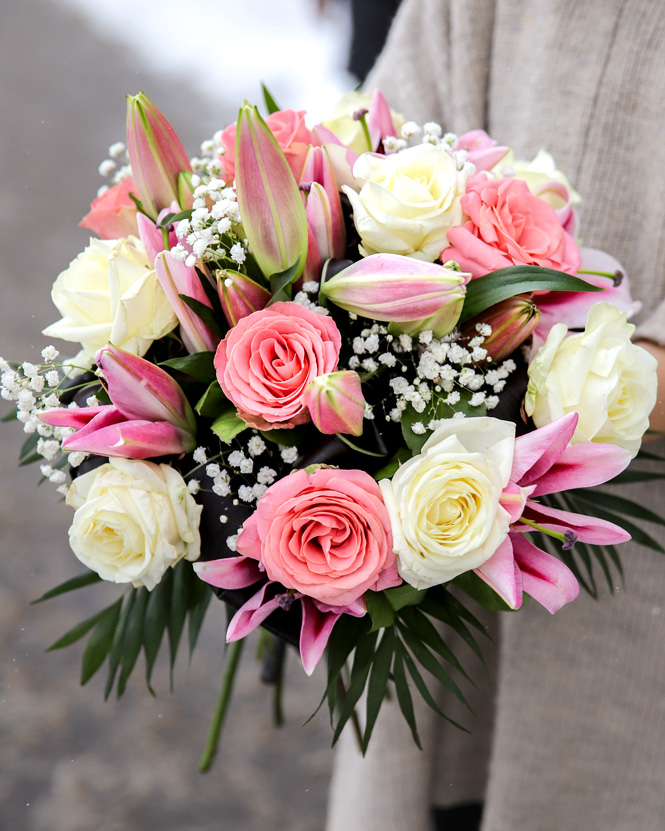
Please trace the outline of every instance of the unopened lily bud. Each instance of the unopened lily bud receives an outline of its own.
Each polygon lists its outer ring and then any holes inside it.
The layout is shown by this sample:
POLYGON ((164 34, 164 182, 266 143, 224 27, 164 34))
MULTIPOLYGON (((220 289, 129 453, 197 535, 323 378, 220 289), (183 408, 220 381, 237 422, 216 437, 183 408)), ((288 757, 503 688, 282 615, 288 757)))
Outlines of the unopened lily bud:
POLYGON ((156 219, 159 212, 174 202, 179 202, 178 179, 180 172, 191 170, 189 159, 173 128, 161 112, 143 92, 133 96, 127 96, 127 146, 132 172, 137 194, 143 209, 152 219, 156 219))
POLYGON ((491 328, 491 334, 486 337, 482 345, 487 351, 489 357, 496 361, 500 361, 506 358, 531 336, 540 319, 540 310, 532 300, 524 296, 518 295, 502 301, 466 323, 462 330, 463 335, 474 337, 477 333, 476 324, 483 323, 488 324, 491 328))
POLYGON ((231 327, 235 326, 239 320, 258 310, 265 308, 271 298, 271 293, 245 275, 235 271, 227 270, 218 270, 216 274, 218 292, 222 309, 227 321, 231 327))
POLYGON ((359 375, 354 371, 349 370, 323 374, 317 377, 308 385, 303 396, 303 401, 309 410, 313 422, 319 431, 325 434, 343 433, 357 436, 362 435, 365 404, 359 375))
POLYGON ((308 238, 305 210, 299 188, 287 161, 274 136, 256 108, 246 103, 240 109, 237 125, 235 152, 235 178, 238 201, 243 227, 255 260, 266 277, 283 272, 300 263, 293 280, 301 275, 305 263, 308 238))
POLYGON ((436 337, 441 337, 454 329, 462 310, 469 275, 444 266, 394 254, 376 254, 364 258, 345 269, 323 284, 322 291, 330 301, 350 312, 375 320, 391 322, 397 330, 411 334, 430 329, 436 337))

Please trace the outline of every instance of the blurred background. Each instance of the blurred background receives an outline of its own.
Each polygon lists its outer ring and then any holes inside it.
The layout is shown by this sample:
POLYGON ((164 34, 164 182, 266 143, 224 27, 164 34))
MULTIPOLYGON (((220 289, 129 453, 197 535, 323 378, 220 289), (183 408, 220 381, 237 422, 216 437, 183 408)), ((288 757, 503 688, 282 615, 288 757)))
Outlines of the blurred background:
MULTIPOLYGON (((331 757, 329 727, 324 715, 301 727, 316 706, 323 688, 323 672, 307 680, 294 653, 288 655, 285 691, 286 727, 272 729, 270 690, 261 685, 251 647, 246 649, 218 759, 212 772, 204 776, 195 772, 217 697, 223 664, 225 618, 221 603, 213 603, 191 664, 183 653, 176 668, 174 693, 170 694, 164 654, 154 678, 157 699, 148 694, 139 663, 122 700, 103 701, 104 671, 83 689, 78 682, 81 643, 55 653, 44 650, 65 631, 118 596, 117 586, 94 586, 31 608, 29 602, 81 570, 66 541, 72 513, 49 483, 37 489, 38 465, 17 469, 18 450, 25 436, 16 422, 0 428, 0 647, 0 783, 1 827, 31 831, 122 831, 154 827, 167 831, 284 827, 294 831, 322 830, 331 757)), ((262 80, 283 108, 306 108, 322 116, 338 96, 358 82, 346 71, 352 34, 348 3, 316 0, 197 0, 194 11, 177 0, 23 0, 0 3, 0 354, 7 359, 38 362, 46 341, 40 330, 59 317, 49 298, 55 276, 87 245, 88 234, 77 226, 102 183, 97 168, 113 142, 124 139, 125 93, 146 92, 168 116, 191 155, 197 154, 200 142, 233 120, 244 97, 258 104, 262 80)), ((2 415, 11 407, 0 401, 2 415)))

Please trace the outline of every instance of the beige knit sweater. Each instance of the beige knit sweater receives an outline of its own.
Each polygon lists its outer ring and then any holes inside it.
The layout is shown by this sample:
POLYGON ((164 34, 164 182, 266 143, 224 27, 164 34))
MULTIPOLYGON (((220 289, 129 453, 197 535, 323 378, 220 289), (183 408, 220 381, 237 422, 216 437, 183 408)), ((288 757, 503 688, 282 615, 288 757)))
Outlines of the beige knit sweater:
MULTIPOLYGON (((485 798, 484 831, 658 831, 665 826, 665 557, 630 543, 621 546, 627 584, 595 601, 584 595, 552 617, 534 602, 516 615, 501 615, 501 643, 494 680, 487 684, 481 666, 467 659, 481 687, 474 699, 478 719, 468 719, 439 692, 447 711, 462 718, 474 731, 471 737, 449 727, 422 705, 418 714, 425 750, 417 752, 396 708, 387 707, 365 761, 358 757, 351 734, 346 736, 337 754, 327 831, 427 831, 429 807, 485 798)), ((644 302, 639 334, 665 345, 665 2, 661 0, 404 0, 386 47, 367 85, 380 87, 393 107, 419 123, 433 120, 458 133, 481 125, 524 159, 547 147, 583 197, 580 228, 584 244, 612 252, 628 269, 634 295, 644 302)), ((663 513, 663 489, 635 485, 624 494, 663 513)), ((665 454, 660 441, 652 449, 665 454)))

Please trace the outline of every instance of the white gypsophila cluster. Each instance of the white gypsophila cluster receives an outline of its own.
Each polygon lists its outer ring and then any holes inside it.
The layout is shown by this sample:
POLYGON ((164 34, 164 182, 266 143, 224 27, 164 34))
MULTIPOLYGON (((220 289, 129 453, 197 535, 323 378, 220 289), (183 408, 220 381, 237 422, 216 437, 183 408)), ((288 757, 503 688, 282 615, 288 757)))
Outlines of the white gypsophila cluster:
MULTIPOLYGON (((425 413, 434 395, 453 408, 461 402, 463 392, 467 403, 472 407, 484 406, 488 412, 495 408, 508 377, 517 367, 510 358, 497 366, 487 367, 488 356, 483 344, 492 331, 488 324, 482 323, 476 326, 477 335, 471 339, 463 338, 457 330, 441 338, 435 338, 431 330, 425 330, 413 336, 403 333, 394 337, 385 326, 375 323, 353 338, 351 345, 354 354, 348 360, 348 368, 372 374, 385 368, 392 370, 389 382, 392 398, 382 403, 386 420, 400 422, 404 411, 411 406, 416 413, 425 413)), ((430 419, 411 426, 414 432, 419 435, 437 428, 440 419, 430 419)), ((461 409, 453 417, 463 418, 465 414, 461 409)), ((375 405, 369 408, 370 418, 374 417, 375 405)))
MULTIPOLYGON (((101 176, 110 180, 112 184, 116 184, 126 177, 131 175, 131 169, 126 146, 123 142, 119 141, 111 145, 108 150, 109 158, 103 160, 98 167, 98 171, 101 176)), ((109 185, 102 185, 97 192, 98 197, 102 195, 109 189, 109 185)))
MULTIPOLYGON (((68 489, 66 473, 61 469, 65 464, 76 468, 88 455, 80 452, 63 454, 62 441, 74 432, 73 428, 48 426, 39 417, 40 413, 60 407, 61 403, 58 392, 63 379, 55 363, 59 355, 58 350, 51 345, 44 348, 41 353, 45 363, 35 364, 27 361, 13 366, 0 357, 0 395, 3 399, 15 402, 17 420, 21 421, 25 433, 38 436, 33 450, 45 460, 40 469, 43 476, 58 487, 58 491, 66 495, 68 489)), ((73 402, 70 407, 78 406, 73 402)))
POLYGON ((297 292, 293 298, 294 302, 320 315, 329 315, 329 310, 319 305, 316 301, 311 298, 314 296, 318 296, 320 283, 315 281, 307 281, 303 283, 301 290, 297 292))
POLYGON ((227 187, 223 178, 209 177, 204 180, 200 175, 194 174, 191 178, 194 199, 191 216, 181 220, 174 225, 178 243, 170 250, 173 257, 191 267, 199 260, 206 262, 218 262, 226 260, 239 266, 246 260, 248 242, 240 237, 241 222, 236 193, 233 187, 227 187))

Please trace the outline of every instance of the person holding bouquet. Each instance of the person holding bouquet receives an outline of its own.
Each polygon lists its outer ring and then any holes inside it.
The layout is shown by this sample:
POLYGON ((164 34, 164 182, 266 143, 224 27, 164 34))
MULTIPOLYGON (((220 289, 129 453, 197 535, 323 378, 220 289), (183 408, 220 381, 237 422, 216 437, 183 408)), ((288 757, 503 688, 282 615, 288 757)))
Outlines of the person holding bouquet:
MULTIPOLYGON (((661 700, 665 665, 665 563, 660 555, 633 542, 623 548, 631 569, 624 585, 596 600, 586 595, 554 617, 534 602, 520 615, 500 615, 500 648, 489 658, 490 684, 479 683, 475 719, 464 719, 471 737, 439 719, 424 706, 418 714, 426 740, 423 753, 414 747, 396 706, 383 710, 366 758, 361 759, 351 735, 345 735, 336 758, 327 831, 426 829, 431 827, 432 809, 476 805, 471 811, 439 811, 439 828, 478 828, 479 805, 484 802, 482 831, 555 831, 578 828, 594 831, 661 828, 663 823, 662 772, 665 768, 665 711, 661 700)), ((657 0, 591 0, 586 4, 551 3, 546 0, 405 0, 397 15, 386 46, 366 84, 368 91, 379 87, 394 107, 422 124, 433 119, 458 134, 481 125, 499 142, 519 150, 523 158, 532 158, 545 146, 585 198, 579 209, 584 244, 613 252, 626 267, 635 297, 642 302, 635 339, 658 359, 661 380, 665 363, 665 286, 662 251, 665 240, 665 146, 662 141, 665 15, 657 0)), ((658 512, 662 509, 662 489, 643 483, 630 486, 625 495, 658 512)), ((663 404, 659 401, 651 417, 651 431, 664 430, 663 404)), ((647 448, 662 456, 661 438, 647 448)), ((444 711, 454 713, 441 690, 444 711)))

